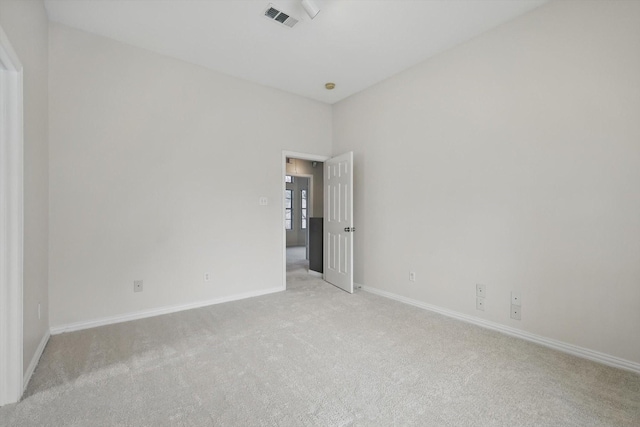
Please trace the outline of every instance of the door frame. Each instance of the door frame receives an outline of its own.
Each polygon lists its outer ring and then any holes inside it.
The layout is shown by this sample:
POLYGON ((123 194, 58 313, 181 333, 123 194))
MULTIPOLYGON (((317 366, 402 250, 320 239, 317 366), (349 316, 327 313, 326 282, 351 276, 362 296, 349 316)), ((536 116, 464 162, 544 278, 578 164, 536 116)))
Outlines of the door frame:
POLYGON ((23 208, 24 192, 23 169, 23 66, 12 47, 4 30, 0 27, 0 120, 4 124, 0 128, 0 190, 0 277, 0 406, 19 401, 24 390, 23 369, 23 249, 24 229, 23 208))
MULTIPOLYGON (((282 271, 283 289, 286 289, 286 240, 285 217, 285 206, 284 193, 286 189, 285 176, 287 175, 286 170, 286 162, 287 158, 291 158, 311 161, 324 162, 330 159, 331 157, 327 156, 283 150, 282 153, 281 165, 282 169, 281 178, 281 189, 280 196, 282 201, 281 204, 281 216, 282 222, 281 226, 282 232, 282 271)), ((311 185, 311 179, 310 181, 310 187, 311 185)))

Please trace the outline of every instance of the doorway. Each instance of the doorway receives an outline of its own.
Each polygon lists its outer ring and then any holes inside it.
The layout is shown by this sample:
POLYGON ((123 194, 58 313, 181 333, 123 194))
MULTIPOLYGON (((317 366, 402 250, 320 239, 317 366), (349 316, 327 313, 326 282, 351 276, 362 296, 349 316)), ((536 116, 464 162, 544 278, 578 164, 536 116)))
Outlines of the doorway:
POLYGON ((287 286, 290 286, 293 276, 303 276, 309 273, 309 224, 313 210, 312 206, 313 198, 312 188, 313 175, 294 173, 299 162, 305 166, 306 161, 288 158, 287 162, 288 170, 285 179, 285 218, 287 286))
MULTIPOLYGON (((304 247, 305 259, 308 259, 309 243, 309 219, 318 214, 313 209, 313 200, 315 193, 313 190, 313 175, 305 175, 288 172, 285 178, 285 224, 286 244, 287 248, 298 247, 304 247)), ((287 159, 296 163, 307 162, 296 159, 287 159)))
POLYGON ((318 256, 322 267, 322 241, 318 244, 317 237, 313 232, 313 225, 323 222, 324 200, 324 167, 323 162, 330 157, 284 151, 282 161, 282 178, 284 198, 283 221, 283 273, 284 287, 287 288, 287 276, 301 278, 310 276, 323 277, 322 270, 317 261, 318 256), (316 263, 309 262, 316 258, 316 263))

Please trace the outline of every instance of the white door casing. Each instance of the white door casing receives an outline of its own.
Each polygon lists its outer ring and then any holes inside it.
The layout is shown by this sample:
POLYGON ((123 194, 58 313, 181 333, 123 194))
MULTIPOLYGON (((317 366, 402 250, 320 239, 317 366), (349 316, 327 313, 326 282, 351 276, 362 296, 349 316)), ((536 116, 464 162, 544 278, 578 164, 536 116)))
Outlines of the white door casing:
POLYGON ((17 402, 23 393, 23 108, 23 77, 22 66, 5 33, 0 26, 0 405, 17 402))
POLYGON ((325 183, 324 224, 324 273, 326 281, 348 292, 353 294, 353 233, 355 229, 353 225, 353 153, 349 152, 325 161, 324 178, 325 183))

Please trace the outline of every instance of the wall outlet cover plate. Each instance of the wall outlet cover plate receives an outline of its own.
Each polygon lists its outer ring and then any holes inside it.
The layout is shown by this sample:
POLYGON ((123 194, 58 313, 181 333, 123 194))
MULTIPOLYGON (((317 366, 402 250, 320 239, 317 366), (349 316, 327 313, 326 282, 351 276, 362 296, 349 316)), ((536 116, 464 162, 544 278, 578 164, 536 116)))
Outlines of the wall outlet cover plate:
POLYGON ((520 291, 512 291, 511 294, 511 303, 512 305, 521 306, 521 295, 520 291))
POLYGON ((515 320, 521 320, 521 306, 511 305, 511 318, 515 320))
POLYGON ((142 292, 143 290, 143 281, 141 280, 135 280, 134 283, 134 292, 142 292))

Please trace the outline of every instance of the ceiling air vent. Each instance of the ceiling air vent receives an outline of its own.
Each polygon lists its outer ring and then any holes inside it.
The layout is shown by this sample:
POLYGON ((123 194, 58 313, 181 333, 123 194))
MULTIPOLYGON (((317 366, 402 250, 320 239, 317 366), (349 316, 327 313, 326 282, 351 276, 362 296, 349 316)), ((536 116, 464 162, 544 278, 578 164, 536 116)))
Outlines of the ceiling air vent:
POLYGON ((276 8, 273 4, 269 4, 267 8, 264 13, 264 16, 271 20, 276 21, 290 28, 291 28, 298 23, 298 20, 276 8))

